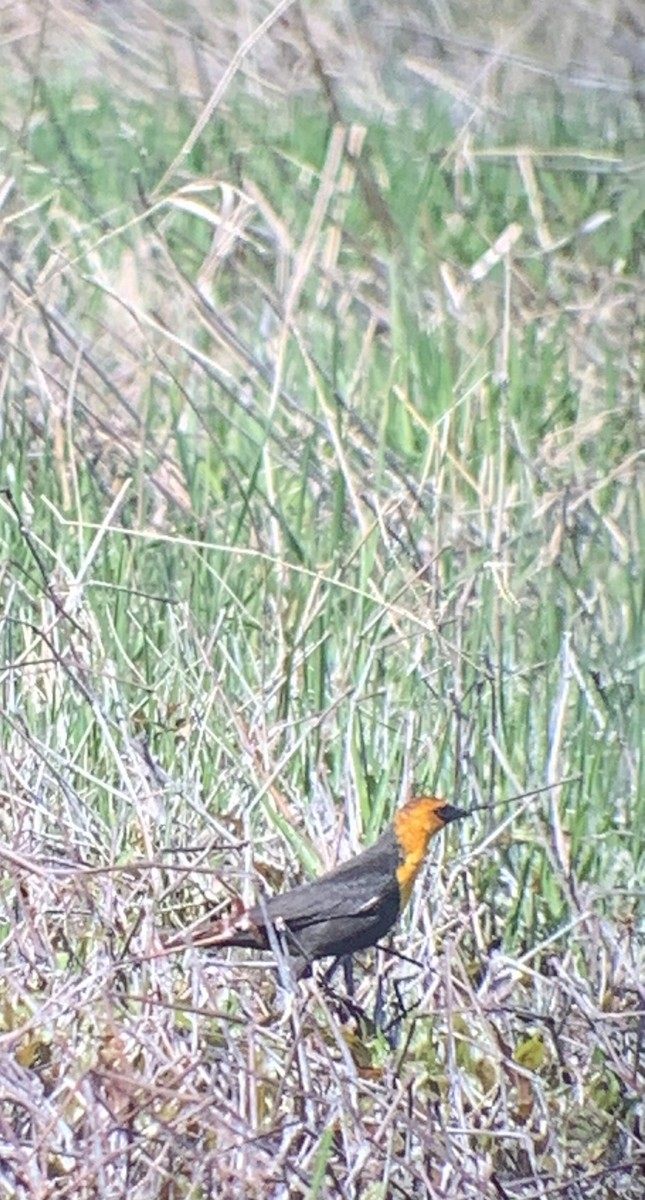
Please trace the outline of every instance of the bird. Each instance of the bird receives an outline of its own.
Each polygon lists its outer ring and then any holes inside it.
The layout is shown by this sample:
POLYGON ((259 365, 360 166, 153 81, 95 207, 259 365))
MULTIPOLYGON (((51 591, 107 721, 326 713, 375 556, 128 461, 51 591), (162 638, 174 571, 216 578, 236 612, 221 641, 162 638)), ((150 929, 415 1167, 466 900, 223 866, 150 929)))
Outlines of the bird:
POLYGON ((416 879, 422 867, 431 838, 448 824, 467 816, 467 812, 432 795, 421 795, 411 799, 398 810, 392 823, 372 846, 318 878, 281 893, 263 898, 249 909, 239 905, 227 916, 198 928, 188 937, 174 938, 165 944, 166 951, 189 947, 201 949, 232 946, 261 950, 281 948, 288 956, 294 977, 298 979, 309 974, 314 961, 328 957, 345 958, 378 942, 393 926, 408 902, 416 879))

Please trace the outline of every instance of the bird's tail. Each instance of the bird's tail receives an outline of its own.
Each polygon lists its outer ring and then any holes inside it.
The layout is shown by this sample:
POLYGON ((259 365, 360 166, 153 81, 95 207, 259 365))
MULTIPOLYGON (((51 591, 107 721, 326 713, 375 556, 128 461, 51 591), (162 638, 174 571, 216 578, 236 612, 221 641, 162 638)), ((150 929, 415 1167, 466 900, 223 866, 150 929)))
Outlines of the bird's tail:
POLYGON ((231 911, 219 920, 202 922, 165 943, 164 950, 173 951, 190 947, 203 949, 218 946, 226 947, 231 946, 259 949, 266 947, 266 940, 252 917, 251 912, 238 901, 231 911))

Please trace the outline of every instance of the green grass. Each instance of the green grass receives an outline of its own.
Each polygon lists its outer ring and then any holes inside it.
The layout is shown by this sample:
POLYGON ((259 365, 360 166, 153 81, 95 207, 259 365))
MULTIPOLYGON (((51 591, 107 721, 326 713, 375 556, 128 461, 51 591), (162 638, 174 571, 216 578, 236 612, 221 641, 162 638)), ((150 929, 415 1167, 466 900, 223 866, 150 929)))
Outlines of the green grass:
MULTIPOLYGON (((1 586, 0 1000, 3 1071, 28 1109, 47 1097, 49 1125, 25 1134, 17 1100, 5 1104, 16 1139, 7 1179, 25 1197, 19 1157, 39 1145, 38 1187, 55 1178, 63 1196, 139 1196, 538 1196, 539 1187, 636 1198, 643 1155, 638 1014, 642 1006, 642 904, 645 849, 643 572, 642 179, 636 170, 643 122, 632 92, 580 91, 508 66, 468 127, 468 109, 394 71, 388 105, 336 77, 344 123, 365 126, 360 153, 335 152, 334 118, 316 72, 292 81, 269 34, 263 73, 246 64, 171 182, 157 185, 202 110, 193 88, 164 73, 176 50, 170 28, 158 32, 159 74, 140 77, 151 48, 128 29, 129 56, 116 64, 98 16, 90 60, 57 70, 66 27, 52 29, 37 69, 26 50, 12 60, 16 84, 1 106, 2 149, 15 181, 5 205, 3 372, 0 400, 1 586), (354 1032, 340 1003, 300 989, 286 1007, 271 970, 237 959, 151 958, 164 935, 205 910, 313 875, 374 839, 412 788, 434 790, 477 812, 441 845, 395 941, 412 963, 378 955, 392 1039, 354 1032), (512 222, 523 228, 512 250, 479 276, 472 269, 512 222), (395 979, 410 1012, 396 1016, 395 979)), ((360 956, 357 1002, 372 1012, 376 993, 375 956, 360 956)), ((205 45, 229 45, 230 28, 207 15, 205 45)))

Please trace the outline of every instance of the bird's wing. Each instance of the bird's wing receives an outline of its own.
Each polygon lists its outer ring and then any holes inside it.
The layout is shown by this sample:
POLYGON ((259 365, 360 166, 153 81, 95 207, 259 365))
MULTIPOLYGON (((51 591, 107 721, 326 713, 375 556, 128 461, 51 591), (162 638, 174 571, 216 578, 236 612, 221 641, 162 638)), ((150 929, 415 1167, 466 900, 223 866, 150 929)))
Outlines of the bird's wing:
POLYGON ((316 880, 269 898, 251 910, 251 919, 261 925, 268 921, 283 921, 293 931, 317 923, 340 917, 349 918, 367 914, 380 904, 383 898, 398 889, 396 869, 400 861, 400 853, 393 831, 387 831, 375 845, 332 871, 316 880))

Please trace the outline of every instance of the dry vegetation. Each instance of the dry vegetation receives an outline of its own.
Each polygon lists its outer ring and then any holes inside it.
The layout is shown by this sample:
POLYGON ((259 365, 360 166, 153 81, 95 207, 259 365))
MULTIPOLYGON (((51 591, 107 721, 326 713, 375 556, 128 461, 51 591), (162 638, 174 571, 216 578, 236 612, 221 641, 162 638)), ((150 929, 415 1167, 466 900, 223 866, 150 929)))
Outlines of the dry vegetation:
POLYGON ((427 1198, 434 1200, 639 1200, 645 1171, 643 881, 645 810, 643 779, 643 325, 645 24, 637 1, 570 4, 288 3, 76 3, 5 5, 0 16, 3 76, 13 81, 0 102, 4 178, 0 190, 1 481, 0 738, 0 1199, 427 1198), (353 1001, 316 978, 299 985, 247 954, 163 956, 160 937, 204 912, 328 867, 374 837, 412 786, 431 788, 478 812, 441 844, 389 951, 359 956, 353 1001))

